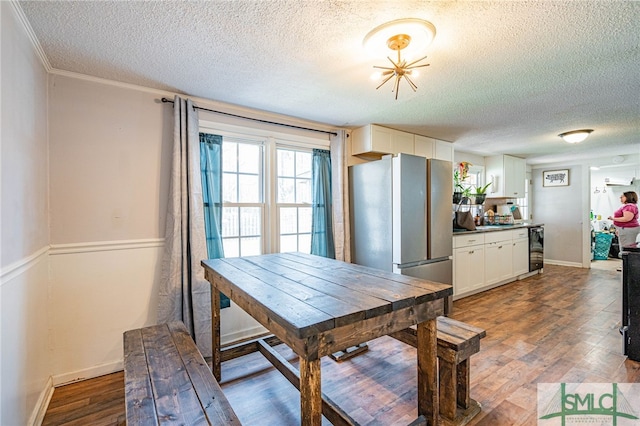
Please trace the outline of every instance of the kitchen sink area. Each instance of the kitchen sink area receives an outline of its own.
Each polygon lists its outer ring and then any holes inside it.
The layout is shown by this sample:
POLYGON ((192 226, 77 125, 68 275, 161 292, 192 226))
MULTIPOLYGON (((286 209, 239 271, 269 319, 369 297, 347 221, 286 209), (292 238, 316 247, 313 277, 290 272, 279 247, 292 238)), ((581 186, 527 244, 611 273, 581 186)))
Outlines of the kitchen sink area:
POLYGON ((517 224, 492 225, 488 225, 476 226, 476 229, 471 231, 464 229, 453 229, 454 234, 465 234, 485 232, 499 231, 522 228, 527 228, 537 226, 541 226, 541 224, 533 223, 515 223, 517 224))

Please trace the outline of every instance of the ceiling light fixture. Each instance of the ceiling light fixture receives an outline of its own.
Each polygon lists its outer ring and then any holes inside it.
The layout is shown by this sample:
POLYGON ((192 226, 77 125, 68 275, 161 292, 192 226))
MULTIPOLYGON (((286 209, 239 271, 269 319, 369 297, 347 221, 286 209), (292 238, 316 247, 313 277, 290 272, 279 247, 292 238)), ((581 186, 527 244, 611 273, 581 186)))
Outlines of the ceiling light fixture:
POLYGON ((575 143, 579 143, 585 140, 593 131, 592 129, 584 129, 580 130, 576 130, 562 133, 557 136, 562 138, 565 142, 574 144, 575 143))
POLYGON ((375 28, 366 35, 363 41, 363 45, 370 54, 377 55, 383 50, 392 67, 378 66, 373 67, 381 71, 382 83, 375 89, 378 89, 395 77, 395 83, 392 90, 395 94, 395 98, 397 101, 400 81, 404 78, 412 89, 416 92, 417 86, 410 77, 416 68, 429 66, 429 64, 416 65, 428 56, 425 56, 408 63, 406 59, 402 59, 400 51, 405 50, 405 56, 421 52, 430 44, 435 36, 435 27, 429 21, 413 18, 406 18, 393 21, 383 24, 375 28), (380 49, 384 44, 389 49, 397 52, 397 62, 389 57, 387 49, 380 49))

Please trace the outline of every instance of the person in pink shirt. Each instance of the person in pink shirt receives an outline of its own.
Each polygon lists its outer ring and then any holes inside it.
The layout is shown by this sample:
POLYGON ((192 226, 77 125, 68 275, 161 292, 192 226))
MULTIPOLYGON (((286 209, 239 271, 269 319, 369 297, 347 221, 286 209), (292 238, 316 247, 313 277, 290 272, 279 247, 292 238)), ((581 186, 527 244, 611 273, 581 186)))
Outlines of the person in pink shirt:
POLYGON ((614 212, 613 216, 609 216, 608 219, 613 221, 619 241, 620 251, 624 251, 624 246, 635 243, 637 237, 640 232, 640 224, 638 220, 639 213, 637 204, 638 196, 635 191, 628 191, 619 196, 623 205, 617 210, 614 212))

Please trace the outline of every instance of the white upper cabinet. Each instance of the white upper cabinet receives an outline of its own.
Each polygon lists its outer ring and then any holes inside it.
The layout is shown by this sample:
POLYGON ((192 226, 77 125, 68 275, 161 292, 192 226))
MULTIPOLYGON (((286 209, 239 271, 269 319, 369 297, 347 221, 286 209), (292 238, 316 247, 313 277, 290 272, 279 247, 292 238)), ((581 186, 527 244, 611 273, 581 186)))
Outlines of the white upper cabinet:
POLYGON ((391 149, 393 154, 401 153, 414 154, 414 135, 412 134, 395 130, 392 130, 391 141, 391 149))
POLYGON ((414 135, 410 133, 404 132, 375 125, 367 125, 354 130, 352 134, 352 155, 366 154, 371 153, 381 154, 414 153, 414 135))
POLYGON ((377 125, 371 124, 354 130, 352 134, 352 155, 363 155, 370 154, 379 155, 404 153, 449 161, 453 162, 453 144, 435 139, 406 132, 396 130, 377 125))
POLYGON ((423 156, 427 158, 433 158, 453 162, 454 153, 453 144, 443 141, 419 135, 414 135, 414 141, 415 155, 423 156))
POLYGON ((486 157, 485 161, 486 173, 486 181, 492 183, 488 190, 488 197, 501 197, 520 198, 524 197, 525 191, 526 167, 526 160, 508 155, 499 155, 497 156, 486 157))

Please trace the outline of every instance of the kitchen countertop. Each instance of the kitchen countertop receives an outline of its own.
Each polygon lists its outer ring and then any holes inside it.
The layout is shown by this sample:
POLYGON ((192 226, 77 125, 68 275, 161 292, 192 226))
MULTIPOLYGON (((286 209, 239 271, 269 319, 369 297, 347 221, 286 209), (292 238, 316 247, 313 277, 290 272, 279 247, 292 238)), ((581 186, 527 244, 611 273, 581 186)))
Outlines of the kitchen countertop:
POLYGON ((508 230, 522 228, 527 227, 525 228, 541 226, 545 224, 539 223, 533 223, 528 222, 524 223, 520 223, 511 225, 495 225, 477 226, 475 230, 471 231, 462 229, 453 229, 453 236, 460 235, 464 235, 468 234, 479 233, 508 230))

